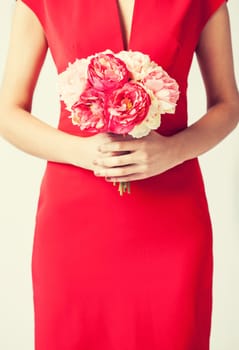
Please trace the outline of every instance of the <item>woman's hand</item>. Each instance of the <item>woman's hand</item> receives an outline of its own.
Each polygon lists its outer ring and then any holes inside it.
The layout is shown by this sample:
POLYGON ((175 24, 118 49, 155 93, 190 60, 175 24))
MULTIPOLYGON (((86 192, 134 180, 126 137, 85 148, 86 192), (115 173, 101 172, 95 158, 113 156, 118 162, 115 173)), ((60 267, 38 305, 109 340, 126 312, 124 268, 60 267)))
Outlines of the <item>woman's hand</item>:
POLYGON ((95 168, 94 172, 96 176, 101 176, 112 182, 123 182, 144 179, 160 174, 182 162, 177 157, 177 151, 174 146, 173 137, 168 137, 162 136, 153 130, 149 135, 140 139, 135 139, 128 136, 124 139, 123 136, 115 138, 99 146, 99 153, 94 162, 95 168))
MULTIPOLYGON (((108 145, 112 143, 123 142, 123 135, 117 135, 109 133, 100 133, 89 137, 85 137, 73 136, 75 140, 71 149, 69 153, 70 157, 67 162, 73 165, 97 172, 98 167, 95 162, 96 158, 100 161, 103 158, 111 158, 115 152, 107 151, 102 152, 101 149, 104 145, 108 145)), ((118 156, 121 152, 116 152, 118 156)))

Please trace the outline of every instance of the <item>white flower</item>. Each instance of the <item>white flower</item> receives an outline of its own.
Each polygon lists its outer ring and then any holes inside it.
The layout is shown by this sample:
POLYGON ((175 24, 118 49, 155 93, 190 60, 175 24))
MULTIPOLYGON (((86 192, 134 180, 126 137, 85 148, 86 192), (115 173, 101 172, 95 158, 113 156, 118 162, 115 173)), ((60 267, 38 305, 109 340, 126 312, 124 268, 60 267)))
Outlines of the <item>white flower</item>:
POLYGON ((73 63, 69 63, 69 64, 66 70, 59 74, 59 91, 60 97, 65 103, 67 107, 67 110, 71 111, 72 105, 77 102, 81 93, 85 90, 87 82, 87 70, 89 62, 89 58, 85 59, 78 59, 73 63))
POLYGON ((140 52, 136 51, 122 51, 117 54, 115 54, 115 56, 123 60, 131 74, 131 79, 138 81, 142 80, 145 76, 151 72, 157 65, 155 62, 151 61, 149 56, 140 52))
POLYGON ((138 125, 134 126, 134 127, 128 134, 134 137, 135 138, 140 138, 146 136, 150 133, 151 129, 146 125, 145 121, 144 121, 138 125))

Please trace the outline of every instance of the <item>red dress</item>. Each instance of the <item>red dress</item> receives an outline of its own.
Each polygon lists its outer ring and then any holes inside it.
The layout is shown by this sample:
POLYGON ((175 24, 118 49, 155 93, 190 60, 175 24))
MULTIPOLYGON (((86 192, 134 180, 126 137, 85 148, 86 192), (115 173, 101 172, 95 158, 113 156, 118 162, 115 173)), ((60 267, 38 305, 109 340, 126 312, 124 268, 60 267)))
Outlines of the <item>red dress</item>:
MULTIPOLYGON (((212 230, 201 172, 197 159, 192 159, 158 176, 131 183, 132 194, 121 197, 114 186, 91 172, 71 165, 48 162, 42 181, 37 211, 32 266, 35 315, 35 350, 209 350, 212 296, 212 230)), ((220 0, 136 0, 134 10, 129 49, 145 52, 179 82, 181 92, 176 115, 164 115, 159 132, 164 135, 171 135, 187 127, 187 79, 193 55, 201 32, 208 19, 224 1, 220 0)), ((116 0, 24 0, 41 22, 54 60, 59 73, 66 69, 68 62, 102 51, 108 48, 116 52, 124 49, 123 38, 116 0)), ((63 131, 81 136, 78 128, 72 124, 62 103, 59 127, 63 131)))

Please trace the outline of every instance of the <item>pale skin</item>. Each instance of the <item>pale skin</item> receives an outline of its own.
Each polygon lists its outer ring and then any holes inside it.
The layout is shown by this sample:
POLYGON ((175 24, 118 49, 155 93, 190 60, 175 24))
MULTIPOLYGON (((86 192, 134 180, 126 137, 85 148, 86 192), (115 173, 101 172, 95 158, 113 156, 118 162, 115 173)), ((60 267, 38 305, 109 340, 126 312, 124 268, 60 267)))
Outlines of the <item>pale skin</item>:
MULTIPOLYGON (((87 138, 83 138, 65 133, 50 126, 31 114, 31 107, 34 90, 47 50, 47 44, 42 27, 33 13, 22 3, 18 0, 14 16, 9 50, 5 72, 0 94, 0 134, 7 140, 18 148, 37 157, 52 161, 70 164, 90 170, 97 176, 105 177, 109 181, 132 181, 148 178, 162 173, 171 168, 206 152, 215 146, 235 128, 239 119, 239 97, 233 70, 232 51, 227 6, 223 4, 207 23, 201 35, 197 48, 197 56, 205 85, 207 96, 208 110, 198 121, 186 129, 170 137, 165 137, 153 131, 147 136, 140 139, 136 139, 103 133, 87 138)), ((125 33, 125 41, 129 41, 130 31, 134 2, 129 0, 119 1, 125 33)))

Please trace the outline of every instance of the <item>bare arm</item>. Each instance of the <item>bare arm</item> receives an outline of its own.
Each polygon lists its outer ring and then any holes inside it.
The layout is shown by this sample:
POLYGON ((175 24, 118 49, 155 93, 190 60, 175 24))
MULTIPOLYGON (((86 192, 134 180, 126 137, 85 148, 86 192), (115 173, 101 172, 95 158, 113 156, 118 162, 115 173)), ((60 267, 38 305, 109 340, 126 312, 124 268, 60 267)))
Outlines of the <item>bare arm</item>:
POLYGON ((42 28, 37 18, 27 6, 18 0, 14 15, 6 67, 3 81, 0 93, 0 135, 18 148, 28 153, 41 158, 53 161, 78 165, 88 169, 93 169, 92 161, 96 156, 99 143, 110 139, 107 135, 98 135, 87 140, 58 130, 48 125, 32 115, 31 110, 32 100, 35 86, 48 49, 46 39, 42 28))
POLYGON ((208 110, 206 114, 194 124, 180 134, 175 137, 175 141, 178 143, 180 152, 182 159, 189 159, 199 155, 209 150, 215 146, 235 128, 239 119, 239 96, 235 81, 233 64, 231 40, 228 12, 225 3, 211 18, 202 32, 196 53, 206 89, 208 110))

